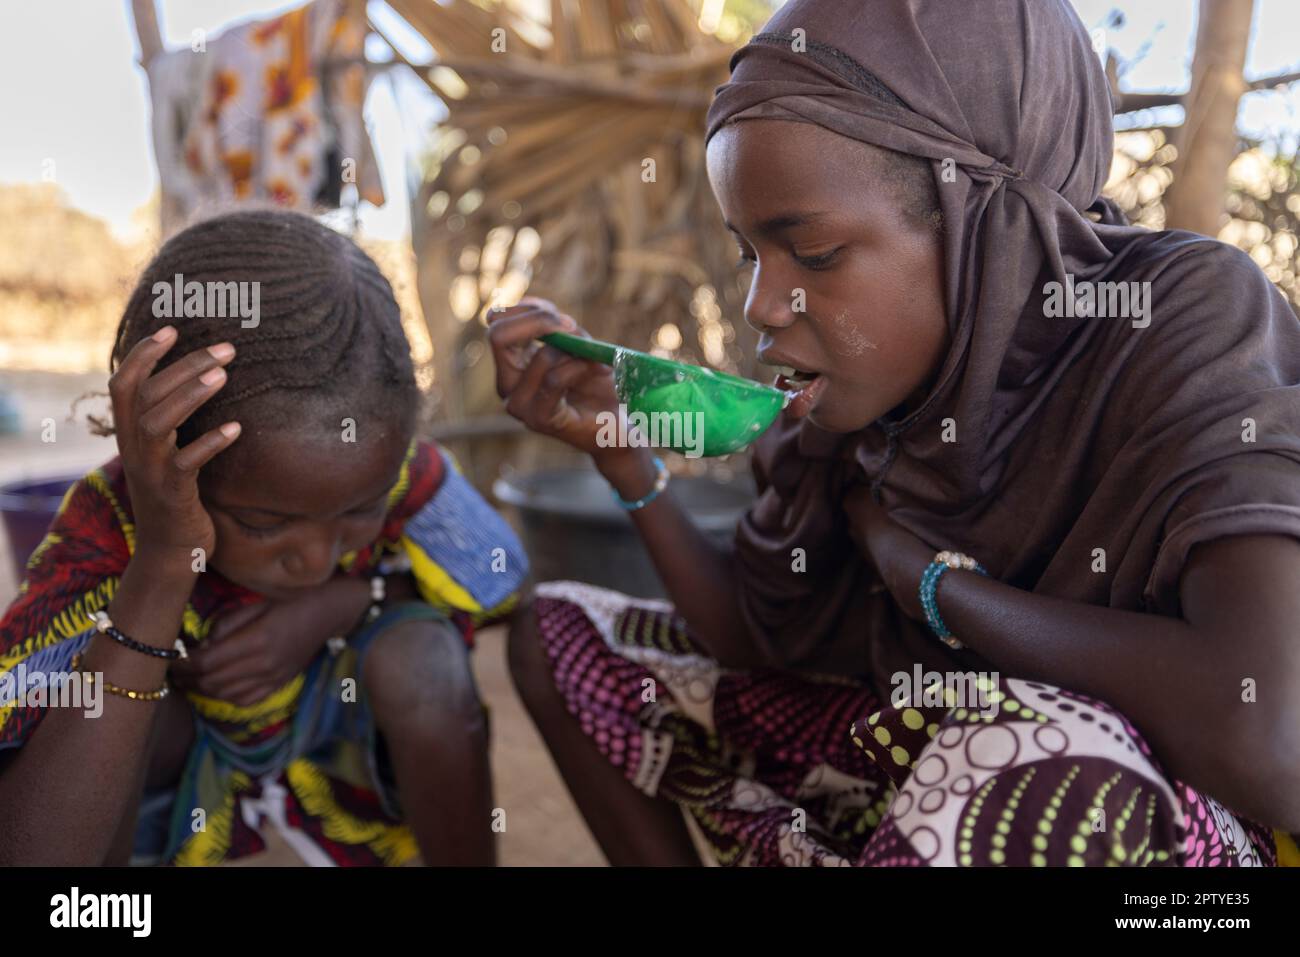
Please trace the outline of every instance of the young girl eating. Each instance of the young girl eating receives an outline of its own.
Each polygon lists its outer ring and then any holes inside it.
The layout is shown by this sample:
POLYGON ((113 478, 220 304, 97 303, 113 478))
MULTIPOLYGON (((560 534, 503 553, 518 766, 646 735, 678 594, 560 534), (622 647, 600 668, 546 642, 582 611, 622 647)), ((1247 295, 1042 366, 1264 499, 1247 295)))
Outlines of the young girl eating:
POLYGON ((595 835, 613 863, 699 863, 698 845, 719 864, 855 865, 1263 865, 1293 853, 1300 808, 1300 329, 1295 314, 1245 253, 1193 233, 1134 229, 1101 193, 1112 159, 1111 96, 1087 32, 1064 0, 873 3, 791 0, 734 60, 708 114, 708 173, 726 223, 753 272, 744 317, 761 334, 758 353, 795 397, 752 452, 759 494, 727 552, 712 546, 674 501, 664 468, 645 449, 599 447, 596 414, 616 407, 610 372, 531 341, 576 324, 548 303, 530 300, 497 314, 489 332, 507 410, 531 427, 588 452, 632 517, 673 601, 670 606, 571 582, 544 583, 510 639, 514 678, 595 835))
POLYGON ((218 863, 262 851, 270 828, 309 864, 494 863, 487 725, 466 654, 476 626, 509 610, 527 568, 516 537, 434 444, 414 441, 419 396, 397 303, 373 261, 348 239, 304 216, 275 210, 222 215, 186 229, 164 245, 131 296, 117 333, 110 390, 119 455, 72 487, 0 626, 0 670, 95 682, 103 697, 102 716, 0 699, 0 856, 7 864, 218 863), (256 309, 240 313, 211 305, 232 287, 256 309))

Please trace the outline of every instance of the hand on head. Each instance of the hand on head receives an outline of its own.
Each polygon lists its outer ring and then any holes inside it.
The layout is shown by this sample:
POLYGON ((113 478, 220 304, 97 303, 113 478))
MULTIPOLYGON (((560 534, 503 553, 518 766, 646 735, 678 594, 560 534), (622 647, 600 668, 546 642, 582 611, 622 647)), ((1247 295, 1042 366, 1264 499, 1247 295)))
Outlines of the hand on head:
POLYGON ((211 554, 215 544, 214 526, 201 502, 197 482, 199 469, 239 438, 239 422, 228 422, 208 431, 180 449, 177 445, 177 429, 202 405, 215 395, 227 381, 224 368, 236 354, 233 344, 225 343, 195 350, 155 374, 155 367, 177 341, 177 329, 169 325, 135 345, 109 380, 116 436, 135 518, 137 548, 152 547, 189 553, 198 547, 211 554))

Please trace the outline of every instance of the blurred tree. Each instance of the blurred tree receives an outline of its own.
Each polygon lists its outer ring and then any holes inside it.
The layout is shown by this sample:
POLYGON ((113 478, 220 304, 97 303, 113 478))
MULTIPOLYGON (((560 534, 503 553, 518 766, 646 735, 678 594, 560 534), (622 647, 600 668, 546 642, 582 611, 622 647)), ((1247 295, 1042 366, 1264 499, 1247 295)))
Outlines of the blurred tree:
MULTIPOLYGON (((1212 236, 1247 251, 1294 306, 1300 306, 1300 242, 1300 150, 1284 129, 1265 139, 1241 136, 1235 128, 1241 97, 1300 81, 1300 72, 1288 72, 1247 81, 1243 74, 1254 0, 1203 0, 1195 44, 1190 91, 1152 93, 1120 90, 1120 75, 1133 61, 1121 65, 1112 50, 1107 56, 1106 67, 1117 114, 1127 115, 1116 138, 1115 160, 1105 192, 1117 201, 1133 222, 1155 229, 1184 228, 1212 236), (1182 105, 1185 122, 1176 126, 1142 126, 1141 111, 1182 105)), ((1105 23, 1109 27, 1122 26, 1122 13, 1114 10, 1105 23)), ((1136 59, 1143 57, 1150 44, 1142 46, 1136 59)))
POLYGON ((1201 0, 1190 90, 1184 98, 1185 119, 1173 138, 1179 154, 1173 166, 1174 180, 1166 201, 1166 223, 1169 228, 1182 228, 1212 236, 1217 234, 1223 218, 1228 169, 1238 151, 1236 120, 1240 98, 1247 88, 1243 73, 1255 0, 1201 0))

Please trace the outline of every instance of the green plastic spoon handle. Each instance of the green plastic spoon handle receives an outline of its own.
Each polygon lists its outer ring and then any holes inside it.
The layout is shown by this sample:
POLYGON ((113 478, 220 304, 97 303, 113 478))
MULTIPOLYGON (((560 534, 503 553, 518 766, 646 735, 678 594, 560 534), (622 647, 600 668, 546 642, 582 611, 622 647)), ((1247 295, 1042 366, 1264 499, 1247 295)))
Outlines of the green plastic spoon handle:
POLYGON ((544 342, 574 356, 612 366, 619 347, 609 343, 572 334, 557 332, 538 337, 544 342))

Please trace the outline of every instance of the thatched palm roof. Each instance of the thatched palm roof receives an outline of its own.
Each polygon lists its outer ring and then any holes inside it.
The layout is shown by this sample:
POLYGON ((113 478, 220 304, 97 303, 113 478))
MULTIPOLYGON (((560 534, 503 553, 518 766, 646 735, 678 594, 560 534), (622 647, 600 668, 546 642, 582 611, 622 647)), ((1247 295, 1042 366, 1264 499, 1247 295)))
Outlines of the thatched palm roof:
POLYGON ((731 369, 746 369, 749 334, 739 319, 743 294, 734 268, 735 247, 725 230, 704 173, 704 115, 715 87, 727 79, 727 63, 734 46, 699 28, 699 15, 686 0, 550 0, 550 19, 534 19, 514 4, 389 0, 389 5, 421 33, 437 53, 436 65, 414 67, 449 109, 413 211, 413 238, 420 267, 421 298, 431 333, 443 396, 442 417, 476 416, 500 411, 482 341, 482 314, 494 301, 512 302, 526 291, 552 299, 598 336, 731 369))

